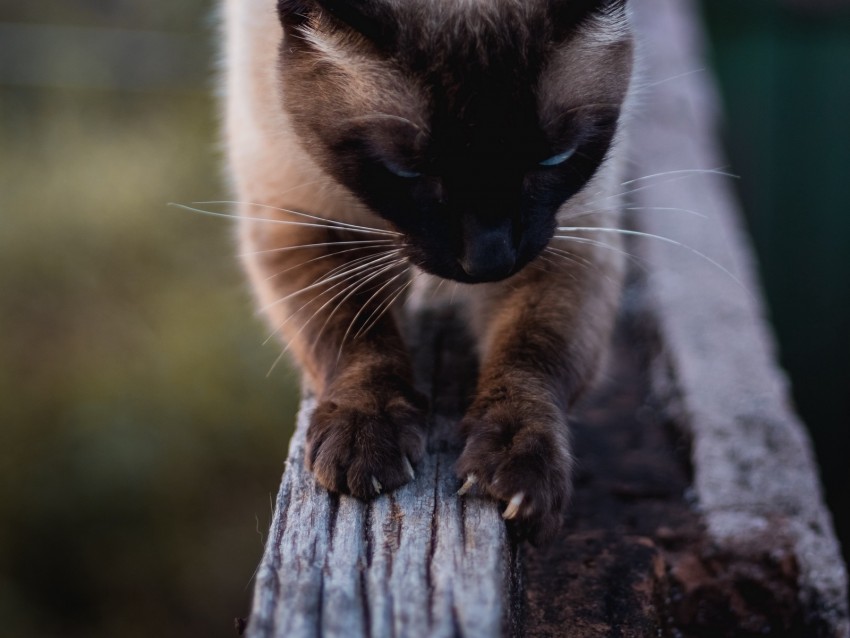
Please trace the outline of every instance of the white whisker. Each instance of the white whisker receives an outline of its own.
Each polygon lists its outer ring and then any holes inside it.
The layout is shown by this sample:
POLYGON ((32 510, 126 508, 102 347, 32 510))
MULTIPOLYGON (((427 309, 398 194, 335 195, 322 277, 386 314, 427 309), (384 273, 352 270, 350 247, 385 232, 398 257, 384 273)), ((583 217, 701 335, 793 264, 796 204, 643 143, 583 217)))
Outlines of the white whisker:
POLYGON ((205 210, 177 203, 168 203, 171 206, 210 216, 253 222, 260 222, 293 226, 343 230, 350 232, 385 235, 394 237, 402 235, 393 231, 373 229, 366 228, 313 216, 286 209, 274 209, 276 210, 328 222, 323 224, 317 223, 301 222, 290 220, 277 219, 258 217, 250 217, 205 210))
MULTIPOLYGON (((406 290, 413 285, 416 280, 421 276, 421 273, 417 273, 414 277, 402 285, 396 293, 385 303, 383 308, 376 318, 362 328, 362 334, 365 334, 373 328, 406 290)), ((360 330, 355 338, 361 333, 360 330)))
MULTIPOLYGON (((273 274, 266 278, 266 281, 270 281, 286 273, 314 262, 338 256, 350 252, 366 250, 372 250, 373 246, 361 246, 340 251, 336 251, 327 253, 296 264, 276 273, 273 274)), ((360 259, 376 256, 386 252, 378 253, 371 252, 370 254, 360 259)), ((346 265, 353 263, 347 260, 346 265)))
POLYGON ((354 224, 349 222, 344 222, 315 215, 302 212, 287 208, 277 207, 271 205, 253 202, 221 201, 213 201, 211 202, 196 202, 196 204, 220 204, 253 206, 263 208, 280 212, 284 212, 318 221, 322 221, 334 226, 347 229, 363 230, 396 236, 400 236, 403 234, 385 229, 379 229, 372 227, 354 224))
MULTIPOLYGON (((315 318, 329 305, 341 296, 346 295, 336 306, 320 329, 311 348, 314 348, 320 339, 322 333, 333 315, 350 296, 360 288, 385 272, 403 262, 405 260, 399 260, 383 267, 376 266, 377 270, 370 273, 363 281, 355 281, 347 286, 327 301, 319 308, 305 321, 294 335, 290 338, 288 343, 274 362, 267 375, 271 374, 277 364, 288 351, 300 335, 315 318)), ((281 326, 274 332, 276 333, 280 330, 281 326)), ((289 321, 289 317, 288 319, 282 325, 289 321)))
MULTIPOLYGON (((347 339, 357 320, 375 298, 396 280, 410 270, 406 269, 403 271, 393 276, 375 291, 360 308, 349 323, 349 325, 340 343, 337 359, 337 363, 341 357, 343 348, 347 339)), ((380 301, 373 312, 364 323, 364 326, 381 305, 380 301)), ((355 336, 355 340, 360 335, 360 330, 355 336)))
MULTIPOLYGON (((363 240, 349 241, 327 242, 294 245, 262 250, 239 253, 238 257, 245 257, 303 249, 352 245, 362 245, 363 247, 378 246, 388 244, 396 244, 395 240, 389 239, 377 239, 373 240, 363 240)), ((329 253, 329 255, 340 254, 347 251, 339 251, 337 252, 329 253)))
POLYGON ((319 342, 324 331, 330 321, 339 309, 359 290, 364 286, 378 277, 404 263, 404 259, 399 259, 380 269, 375 272, 370 273, 366 278, 356 285, 342 298, 328 315, 319 331, 316 335, 311 349, 314 349, 317 343, 319 342))
MULTIPOLYGON (((280 332, 285 325, 308 306, 318 301, 326 295, 332 292, 341 286, 350 285, 351 280, 357 278, 361 273, 352 271, 353 269, 339 273, 341 279, 334 284, 323 289, 292 313, 264 340, 263 345, 265 345, 280 332)), ((322 277, 312 285, 328 283, 328 272, 322 277)), ((369 264, 370 268, 377 269, 384 264, 377 264, 373 265, 369 264)), ((352 265, 346 262, 343 267, 352 265)), ((292 293, 289 297, 294 297, 296 293, 292 293)), ((341 267, 337 267, 335 270, 339 271, 341 267)), ((367 267, 366 272, 370 272, 367 267)))
POLYGON ((581 256, 563 249, 550 246, 547 246, 543 251, 575 265, 584 267, 588 269, 592 268, 598 270, 600 266, 581 256))
POLYGON ((624 210, 637 212, 642 211, 650 211, 673 212, 680 212, 698 217, 702 219, 708 219, 708 216, 700 212, 689 209, 674 207, 668 207, 643 206, 639 207, 625 207, 624 210))
POLYGON ((638 90, 642 90, 656 87, 666 83, 696 74, 705 72, 705 68, 699 68, 678 74, 656 81, 639 85, 638 90))
POLYGON ((427 126, 423 127, 402 116, 380 112, 376 112, 350 118, 346 122, 356 122, 361 120, 374 119, 385 119, 392 120, 408 124, 420 131, 427 128, 427 126))
POLYGON ((727 172, 720 167, 715 169, 683 169, 667 171, 638 177, 621 183, 621 186, 627 186, 639 182, 660 177, 679 175, 713 175, 734 178, 738 178, 737 175, 727 172))
POLYGON ((719 169, 686 169, 679 171, 671 171, 667 172, 635 179, 621 184, 621 186, 633 184, 642 179, 655 178, 661 177, 666 175, 669 179, 665 179, 608 195, 603 197, 601 191, 594 192, 593 199, 587 204, 592 205, 596 205, 612 199, 619 199, 638 192, 668 184, 704 174, 710 174, 733 177, 737 176, 726 173, 719 169))
MULTIPOLYGON (((302 294, 337 279, 350 276, 359 272, 373 265, 394 257, 398 251, 389 251, 389 253, 376 258, 374 260, 363 263, 353 268, 340 273, 337 273, 330 277, 325 277, 304 288, 298 290, 288 294, 261 308, 259 312, 266 312, 271 308, 284 302, 291 298, 302 294)), ((346 266, 350 265, 350 262, 346 262, 346 266)))
MULTIPOLYGON (((558 267, 558 264, 552 259, 547 257, 541 253, 537 257, 530 265, 534 265, 537 260, 539 260, 549 264, 554 267, 558 267)), ((545 248, 544 251, 545 253, 545 248)))
POLYGON ((716 261, 697 250, 687 245, 667 237, 639 231, 633 230, 615 228, 593 227, 558 227, 557 230, 564 232, 595 232, 619 234, 653 239, 679 247, 689 251, 717 268, 728 276, 744 290, 749 293, 746 287, 740 279, 727 269, 716 261))
POLYGON ((645 263, 637 256, 619 247, 597 240, 587 238, 571 236, 557 236, 554 238, 570 241, 581 244, 589 245, 604 248, 625 256, 638 266, 642 271, 646 271, 647 268, 645 263))
MULTIPOLYGON (((618 286, 619 284, 612 279, 609 274, 604 271, 597 263, 564 249, 556 248, 550 246, 545 250, 548 252, 577 265, 582 266, 588 271, 594 270, 613 285, 618 286)), ((575 274, 572 278, 576 279, 575 274)))
POLYGON ((439 292, 447 280, 441 277, 439 283, 435 286, 431 286, 431 293, 430 300, 434 300, 437 296, 439 292))
POLYGON ((708 219, 707 215, 688 209, 673 207, 636 206, 634 207, 625 207, 621 208, 617 207, 601 208, 581 211, 565 216, 559 218, 560 222, 568 221, 597 214, 609 212, 615 212, 618 210, 629 212, 651 211, 670 212, 679 212, 695 216, 704 219, 708 219))
POLYGON ((362 265, 374 257, 381 257, 390 255, 395 256, 399 255, 402 251, 398 250, 388 250, 367 255, 344 262, 333 268, 323 275, 319 281, 327 281, 327 278, 340 272, 345 272, 347 273, 355 271, 350 267, 357 265, 362 265))

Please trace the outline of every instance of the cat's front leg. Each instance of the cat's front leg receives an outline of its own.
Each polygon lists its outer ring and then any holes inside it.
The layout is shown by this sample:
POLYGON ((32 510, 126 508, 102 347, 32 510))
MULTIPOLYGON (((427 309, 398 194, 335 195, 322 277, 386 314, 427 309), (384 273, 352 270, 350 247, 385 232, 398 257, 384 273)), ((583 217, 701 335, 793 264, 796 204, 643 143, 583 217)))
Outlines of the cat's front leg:
POLYGON ((558 530, 570 497, 570 480, 573 463, 569 442, 566 412, 534 376, 505 373, 499 382, 494 380, 481 386, 475 402, 461 423, 466 446, 456 466, 457 475, 464 481, 461 495, 474 486, 505 505, 503 518, 514 522, 521 536, 544 542, 558 530))
POLYGON ((603 267, 576 272, 550 265, 540 265, 525 270, 515 280, 485 287, 473 308, 482 338, 482 365, 475 398, 460 426, 466 443, 455 469, 463 483, 461 494, 474 487, 504 504, 504 516, 524 536, 541 543, 549 539, 558 531, 570 499, 572 462, 566 411, 595 373, 613 321, 618 290, 616 270, 605 272, 603 267))
POLYGON ((414 389, 411 361, 390 307, 406 289, 406 267, 398 257, 394 236, 382 230, 352 233, 331 221, 325 222, 277 208, 261 208, 262 219, 251 220, 258 207, 245 207, 242 237, 245 264, 264 312, 302 369, 308 387, 318 400, 307 433, 306 461, 319 483, 329 490, 368 499, 401 486, 414 478, 414 464, 423 456, 427 401, 414 389))

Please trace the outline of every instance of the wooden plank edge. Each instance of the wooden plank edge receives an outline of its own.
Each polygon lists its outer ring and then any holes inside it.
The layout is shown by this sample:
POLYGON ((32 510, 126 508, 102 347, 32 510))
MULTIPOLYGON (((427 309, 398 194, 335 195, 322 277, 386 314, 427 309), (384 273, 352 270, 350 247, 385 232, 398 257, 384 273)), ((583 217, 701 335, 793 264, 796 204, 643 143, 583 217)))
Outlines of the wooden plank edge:
MULTIPOLYGON (((658 329, 663 350, 655 371, 656 391, 672 398, 691 437, 695 492, 711 538, 721 548, 743 558, 770 555, 779 562, 788 552, 796 564, 800 603, 813 636, 850 636, 847 601, 847 574, 820 487, 816 463, 805 427, 790 407, 787 379, 777 366, 774 343, 761 299, 757 274, 729 179, 706 173, 698 179, 669 179, 635 193, 636 207, 693 210, 709 215, 702 225, 690 215, 647 214, 639 217, 638 230, 675 239, 688 249, 651 239, 642 242, 641 253, 648 265, 645 301, 658 329)), ((636 123, 633 147, 640 150, 641 170, 649 175, 685 169, 714 170, 726 165, 717 146, 717 98, 705 67, 704 44, 693 0, 639 0, 634 16, 644 37, 642 55, 649 70, 642 106, 648 116, 636 123)))

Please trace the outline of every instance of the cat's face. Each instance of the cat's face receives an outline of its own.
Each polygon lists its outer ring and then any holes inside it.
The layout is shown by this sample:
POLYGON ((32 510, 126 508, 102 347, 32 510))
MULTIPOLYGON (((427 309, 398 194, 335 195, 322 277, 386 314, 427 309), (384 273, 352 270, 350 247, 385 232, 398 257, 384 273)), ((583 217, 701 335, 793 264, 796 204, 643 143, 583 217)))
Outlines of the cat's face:
POLYGON ((632 44, 622 1, 600 0, 283 0, 278 4, 286 35, 281 49, 284 105, 306 149, 332 177, 352 191, 356 197, 406 236, 408 259, 434 275, 465 282, 495 281, 511 276, 536 257, 552 237, 557 209, 586 185, 608 154, 631 76, 632 44))

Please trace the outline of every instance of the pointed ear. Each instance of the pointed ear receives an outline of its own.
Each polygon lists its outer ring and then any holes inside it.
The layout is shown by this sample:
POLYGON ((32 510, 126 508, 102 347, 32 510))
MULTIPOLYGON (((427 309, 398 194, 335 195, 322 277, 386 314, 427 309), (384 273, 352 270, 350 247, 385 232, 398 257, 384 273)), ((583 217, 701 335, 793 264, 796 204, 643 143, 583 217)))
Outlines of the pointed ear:
POLYGON ((391 23, 391 19, 386 10, 386 4, 378 0, 317 0, 328 13, 358 32, 372 40, 378 42, 384 39, 391 23))
POLYGON ((278 13, 284 25, 297 25, 302 24, 312 15, 318 11, 336 21, 343 24, 376 42, 380 42, 386 39, 392 20, 386 9, 386 5, 378 0, 278 0, 278 13))
POLYGON ((550 6, 555 26, 555 33, 556 39, 563 39, 570 35, 576 28, 593 15, 605 11, 624 10, 628 0, 550 0, 550 6))
POLYGON ((316 3, 312 0, 278 0, 277 5, 277 10, 279 18, 284 27, 300 25, 307 21, 311 13, 316 7, 316 3))

